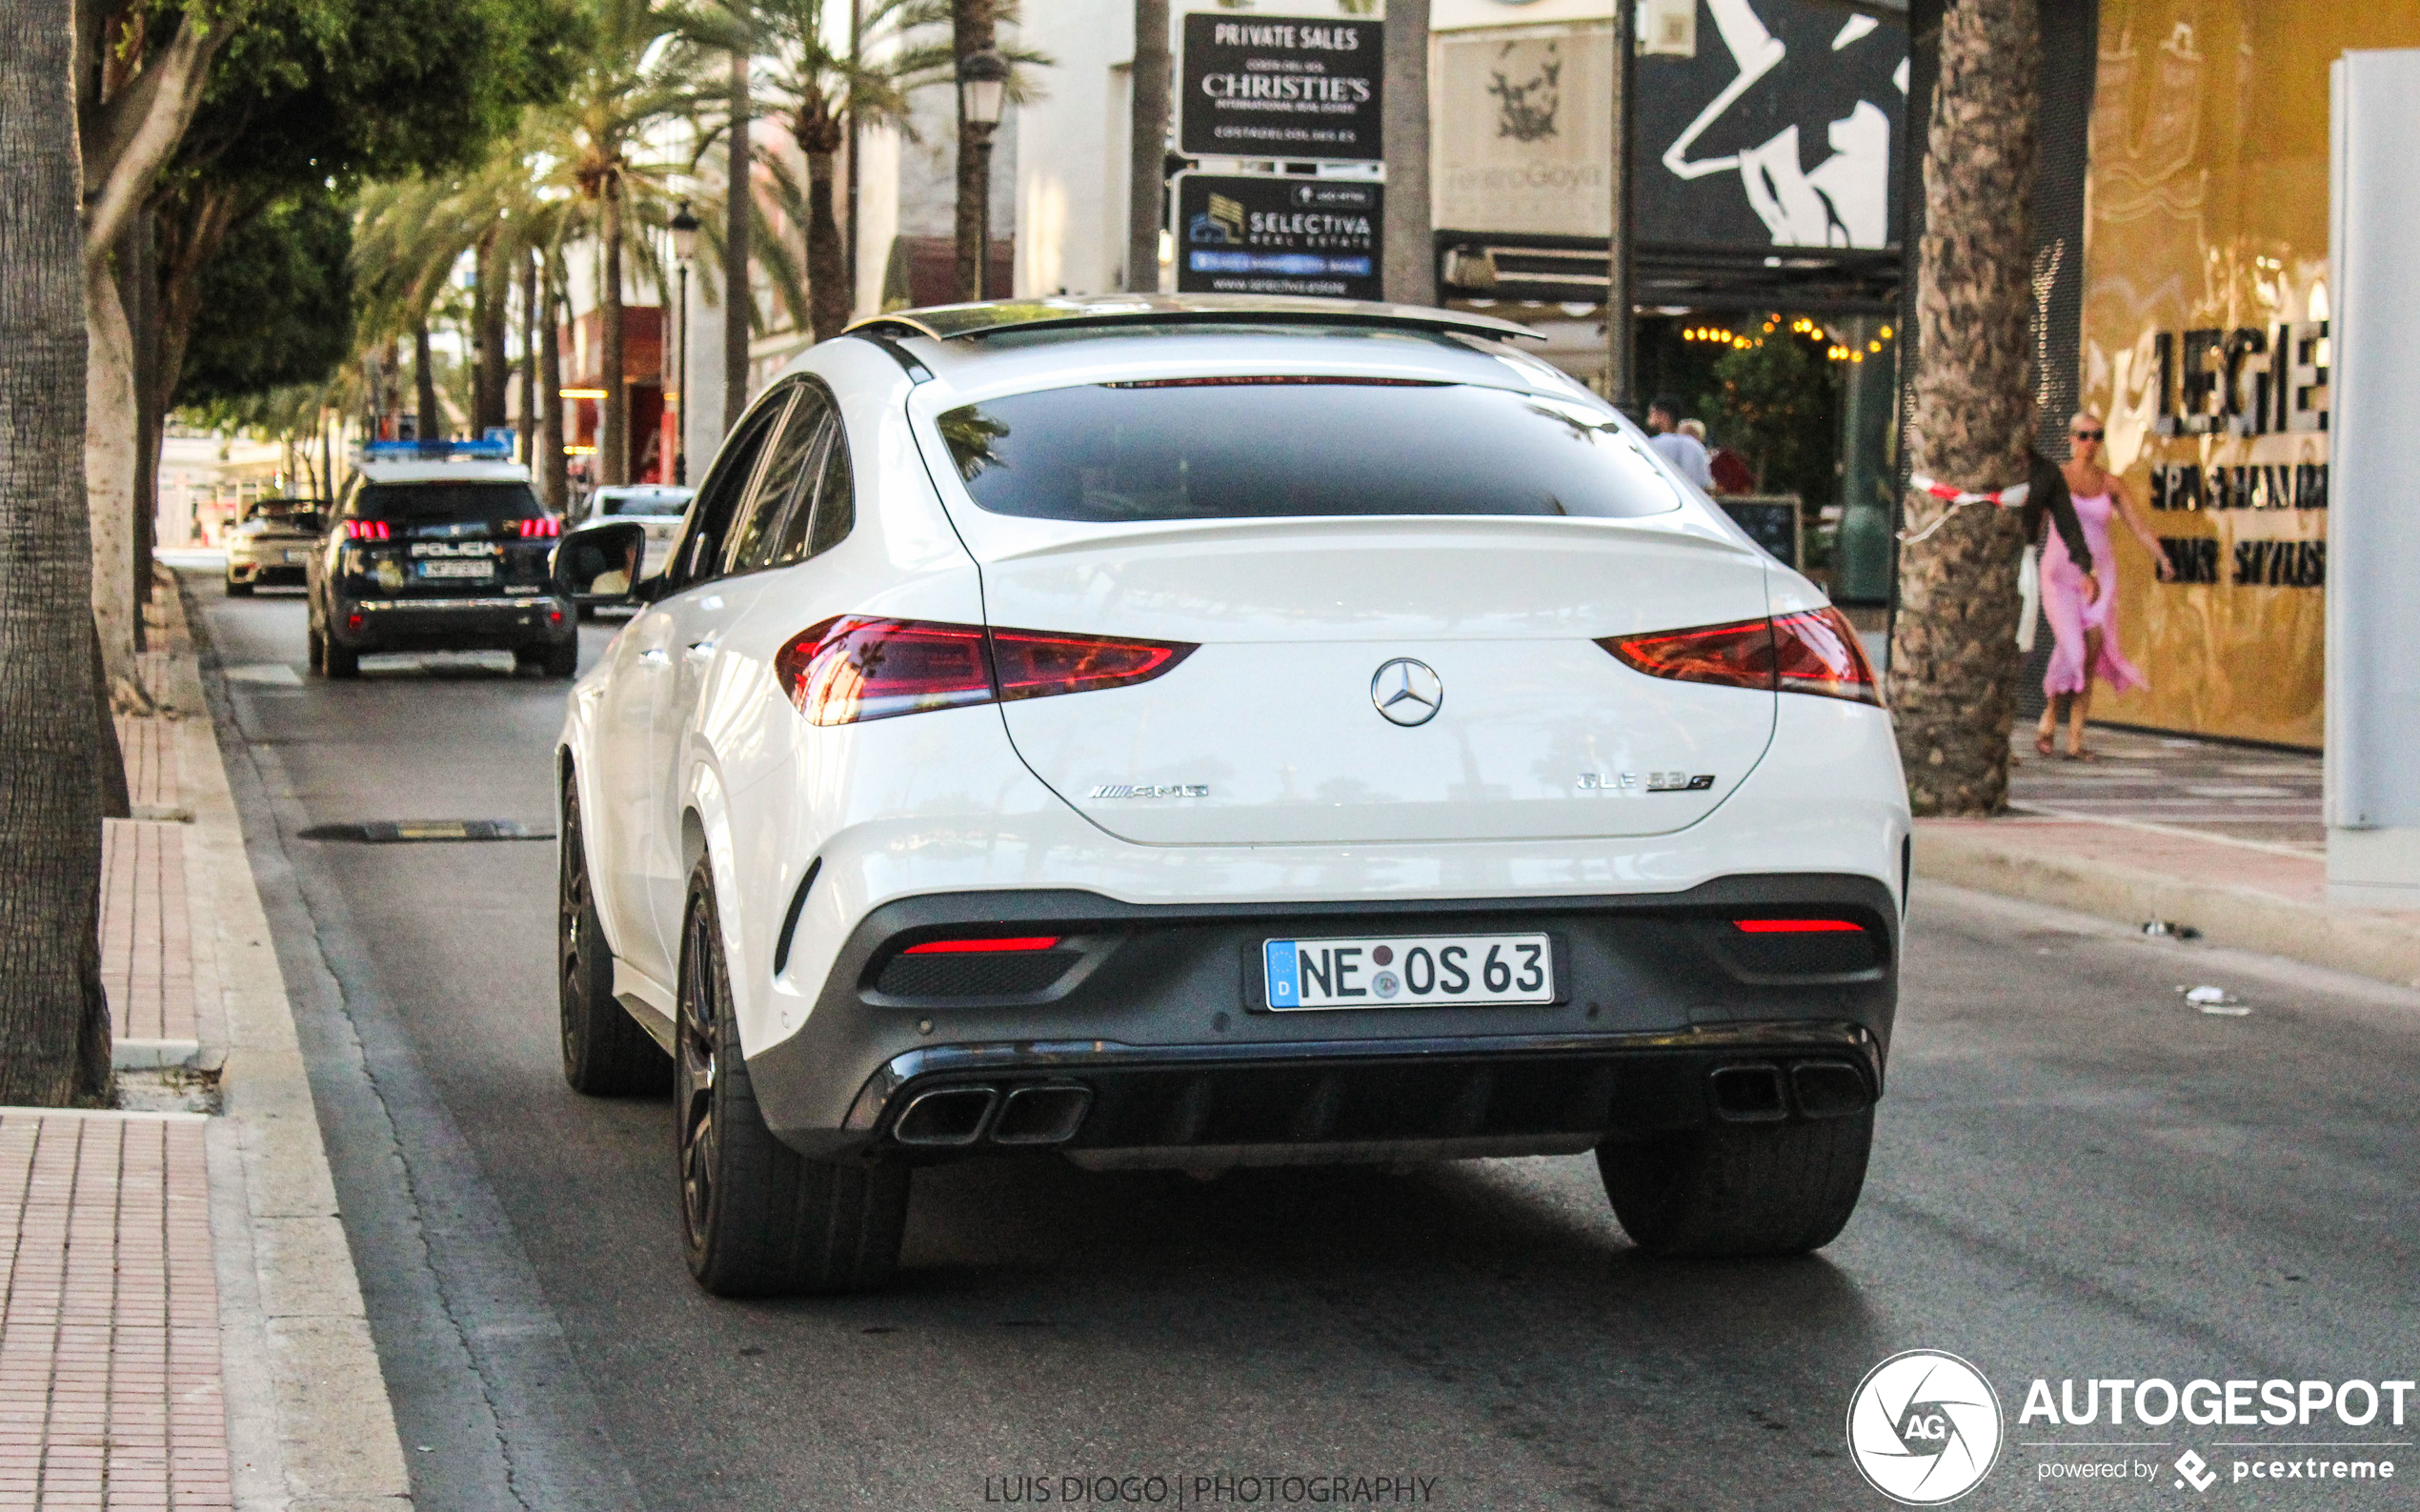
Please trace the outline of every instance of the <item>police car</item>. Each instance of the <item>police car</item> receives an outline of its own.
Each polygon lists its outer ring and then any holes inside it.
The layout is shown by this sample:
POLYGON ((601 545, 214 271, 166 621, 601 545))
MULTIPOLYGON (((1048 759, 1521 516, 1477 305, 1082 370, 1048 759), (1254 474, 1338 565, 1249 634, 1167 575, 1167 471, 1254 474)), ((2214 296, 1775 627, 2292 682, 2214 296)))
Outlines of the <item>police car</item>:
POLYGON ((386 652, 510 650, 519 664, 566 679, 577 671, 577 620, 572 604, 549 580, 549 554, 561 534, 561 519, 545 509, 532 489, 528 467, 511 461, 509 442, 367 443, 331 519, 327 535, 309 564, 309 659, 313 672, 334 679, 357 676, 361 655, 386 652))

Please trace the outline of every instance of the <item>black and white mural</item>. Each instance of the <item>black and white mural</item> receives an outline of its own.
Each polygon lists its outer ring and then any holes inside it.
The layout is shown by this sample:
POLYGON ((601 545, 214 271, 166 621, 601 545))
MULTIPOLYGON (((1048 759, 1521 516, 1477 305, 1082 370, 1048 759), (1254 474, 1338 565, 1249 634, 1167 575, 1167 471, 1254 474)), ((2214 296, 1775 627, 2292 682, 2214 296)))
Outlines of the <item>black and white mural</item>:
MULTIPOLYGON (((1891 160, 1904 122, 1908 66, 1904 26, 1802 0, 1648 0, 1637 72, 1639 102, 1633 157, 1642 242, 1663 246, 1888 248, 1895 222, 1891 160)), ((1441 32, 1438 50, 1437 221, 1442 228, 1487 233, 1605 235, 1611 217, 1605 165, 1610 152, 1610 26, 1572 22, 1441 32)), ((1524 8, 1500 2, 1484 8, 1518 22, 1524 8)))

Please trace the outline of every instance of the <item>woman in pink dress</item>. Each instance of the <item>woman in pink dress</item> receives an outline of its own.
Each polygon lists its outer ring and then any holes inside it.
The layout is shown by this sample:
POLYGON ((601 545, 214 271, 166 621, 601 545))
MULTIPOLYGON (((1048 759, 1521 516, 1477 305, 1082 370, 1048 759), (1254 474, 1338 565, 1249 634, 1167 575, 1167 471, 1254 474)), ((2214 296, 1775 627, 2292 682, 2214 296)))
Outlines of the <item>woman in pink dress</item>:
POLYGON ((2052 628, 2056 643, 2044 681, 2047 705, 2037 730, 2036 750, 2048 756, 2063 707, 2068 723, 2066 756, 2070 759, 2098 759, 2084 744, 2084 731, 2095 678, 2120 692, 2148 685, 2147 680, 2117 646, 2114 628, 2117 588, 2108 525, 2117 514, 2155 560, 2159 579, 2173 580, 2174 568, 2139 508, 2128 498, 2119 478, 2103 469, 2099 461, 2106 430, 2099 416, 2079 413, 2070 423, 2071 459, 2061 469, 2098 574, 2081 572, 2057 533, 2052 532, 2040 559, 2042 613, 2052 628))

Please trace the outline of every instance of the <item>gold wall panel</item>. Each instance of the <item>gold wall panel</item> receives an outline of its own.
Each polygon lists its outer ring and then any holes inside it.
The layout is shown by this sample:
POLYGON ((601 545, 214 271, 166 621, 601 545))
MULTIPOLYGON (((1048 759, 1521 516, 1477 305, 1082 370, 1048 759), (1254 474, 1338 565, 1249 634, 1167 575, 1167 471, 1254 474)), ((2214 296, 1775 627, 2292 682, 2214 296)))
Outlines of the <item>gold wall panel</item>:
MULTIPOLYGON (((2329 64, 2345 50, 2420 46, 2420 5, 2363 6, 2333 0, 2103 0, 2087 200, 2081 393, 2107 422, 2108 462, 2148 510, 2154 467, 2260 468, 2270 486, 2327 457, 2325 432, 2288 429, 2265 434, 2160 434, 2162 388, 2182 389, 2185 332, 2247 328, 2267 332, 2328 318, 2329 64), (2161 336, 2168 338, 2170 382, 2162 384, 2161 336)), ((2240 545, 2325 541, 2328 511, 2295 507, 2289 487, 2247 508, 2192 508, 2150 513, 2161 537, 2215 541, 2216 582, 2159 584, 2140 545, 2114 524, 2121 643, 2150 677, 2148 689, 2095 699, 2096 716, 2156 728, 2317 747, 2323 731, 2323 588, 2268 585, 2274 576, 2309 576, 2309 552, 2288 544, 2246 548, 2259 585, 2236 582, 2240 545)))

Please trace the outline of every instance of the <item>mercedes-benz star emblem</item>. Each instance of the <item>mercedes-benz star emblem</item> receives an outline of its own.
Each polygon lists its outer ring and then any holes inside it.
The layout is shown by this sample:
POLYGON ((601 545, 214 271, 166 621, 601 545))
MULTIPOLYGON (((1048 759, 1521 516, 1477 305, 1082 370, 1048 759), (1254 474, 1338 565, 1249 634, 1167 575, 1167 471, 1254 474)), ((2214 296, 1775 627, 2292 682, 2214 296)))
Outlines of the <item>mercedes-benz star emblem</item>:
POLYGON ((1425 723, 1439 712, 1442 701, 1442 682, 1431 667, 1413 658, 1397 658, 1382 665, 1374 675, 1371 686, 1371 697, 1381 716, 1399 726, 1411 727, 1425 723))

